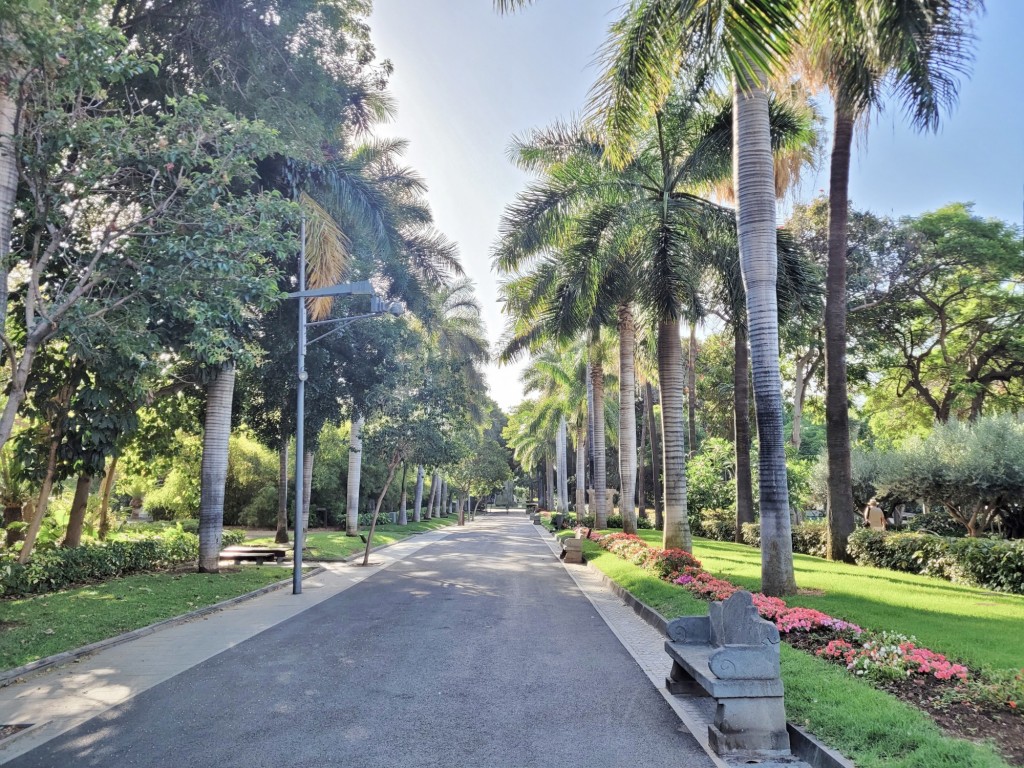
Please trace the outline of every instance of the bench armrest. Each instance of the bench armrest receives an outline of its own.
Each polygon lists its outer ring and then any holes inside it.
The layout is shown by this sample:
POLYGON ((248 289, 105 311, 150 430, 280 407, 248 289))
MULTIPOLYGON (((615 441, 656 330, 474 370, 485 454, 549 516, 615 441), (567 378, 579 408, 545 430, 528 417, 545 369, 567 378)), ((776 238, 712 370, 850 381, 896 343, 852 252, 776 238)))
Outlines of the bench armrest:
POLYGON ((779 645, 765 645, 761 646, 751 646, 735 645, 725 646, 711 654, 708 660, 709 669, 719 678, 732 680, 741 679, 769 680, 780 678, 779 645))
POLYGON ((670 640, 675 643, 688 644, 708 643, 710 636, 710 623, 707 616, 687 616, 677 618, 670 621, 667 626, 667 633, 670 640))

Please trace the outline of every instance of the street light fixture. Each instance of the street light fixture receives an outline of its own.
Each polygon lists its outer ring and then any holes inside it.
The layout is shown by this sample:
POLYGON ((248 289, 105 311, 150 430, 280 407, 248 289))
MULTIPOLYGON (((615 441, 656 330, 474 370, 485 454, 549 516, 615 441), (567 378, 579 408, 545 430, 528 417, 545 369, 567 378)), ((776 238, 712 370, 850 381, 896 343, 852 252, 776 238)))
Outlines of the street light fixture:
POLYGON ((350 324, 358 320, 384 314, 390 314, 397 317, 404 313, 404 306, 399 302, 389 302, 377 297, 369 281, 346 283, 306 290, 305 281, 305 238, 306 223, 303 217, 300 230, 299 290, 285 294, 289 298, 297 298, 299 301, 296 434, 295 511, 293 568, 293 594, 302 594, 302 552, 304 541, 302 519, 304 488, 303 468, 304 456, 304 388, 309 375, 305 369, 306 335, 307 327, 332 325, 336 326, 309 340, 309 345, 341 331, 350 324), (331 297, 343 295, 370 295, 370 312, 366 314, 317 321, 307 322, 306 300, 312 298, 331 297))

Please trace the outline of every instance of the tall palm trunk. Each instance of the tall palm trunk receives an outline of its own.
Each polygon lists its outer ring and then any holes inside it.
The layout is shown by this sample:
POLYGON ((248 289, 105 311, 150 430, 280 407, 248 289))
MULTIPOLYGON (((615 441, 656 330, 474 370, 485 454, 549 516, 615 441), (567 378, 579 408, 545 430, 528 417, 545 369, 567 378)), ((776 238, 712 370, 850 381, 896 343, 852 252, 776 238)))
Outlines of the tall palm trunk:
POLYGON ((585 513, 586 505, 586 484, 585 480, 586 470, 586 426, 577 430, 576 446, 576 510, 577 518, 580 522, 585 513))
POLYGON ((637 458, 636 431, 635 323, 629 304, 621 304, 618 311, 619 355, 619 455, 621 490, 619 506, 624 533, 636 534, 636 524, 634 505, 637 458))
MULTIPOLYGON (((10 248, 13 218, 18 181, 18 174, 16 156, 16 129, 17 103, 6 87, 0 90, 0 318, 7 318, 8 292, 8 256, 10 248)), ((8 82, 17 82, 20 78, 20 73, 8 72, 8 82)))
POLYGON ((441 513, 443 517, 447 517, 449 513, 449 498, 450 490, 448 482, 446 478, 442 478, 441 507, 441 513))
POLYGON ((207 386, 207 397, 201 468, 201 480, 199 522, 199 572, 215 572, 219 571, 219 556, 222 540, 224 491, 228 468, 228 454, 233 390, 235 382, 235 366, 231 363, 216 373, 207 386))
POLYGON ((686 426, 684 412, 684 373, 678 320, 659 321, 657 344, 658 366, 661 394, 661 412, 664 465, 664 514, 663 545, 664 549, 677 548, 692 552, 692 539, 687 516, 686 452, 686 426))
POLYGON ((359 507, 362 451, 362 431, 365 421, 361 415, 352 421, 351 426, 347 482, 346 523, 346 532, 348 536, 358 536, 359 520, 359 507))
POLYGON ((99 526, 98 535, 101 540, 105 540, 109 530, 109 504, 110 498, 116 479, 117 474, 118 456, 114 455, 111 459, 104 477, 103 484, 101 490, 101 501, 99 517, 99 526))
POLYGON ((407 498, 407 462, 402 461, 402 474, 400 500, 399 511, 398 524, 402 526, 408 525, 407 498))
POLYGON ((645 411, 642 416, 642 423, 639 446, 637 482, 637 495, 638 519, 647 520, 646 495, 646 445, 648 441, 648 434, 649 424, 645 411))
POLYGON ((424 467, 420 463, 417 467, 417 476, 415 490, 413 516, 413 521, 418 524, 422 519, 422 508, 424 485, 424 467))
POLYGON ((545 456, 545 485, 547 505, 547 509, 554 511, 556 506, 554 484, 554 469, 551 456, 549 454, 545 456))
POLYGON ((644 389, 644 403, 646 418, 649 424, 649 434, 651 446, 652 467, 655 525, 656 530, 664 530, 664 520, 662 468, 663 457, 658 422, 654 417, 654 394, 652 385, 648 382, 644 389))
POLYGON ((777 277, 776 222, 774 172, 770 138, 768 100, 763 73, 749 74, 738 71, 734 93, 734 116, 733 145, 740 265, 745 290, 759 445, 759 466, 762 564, 762 591, 771 597, 792 594, 796 588, 793 567, 790 516, 783 436, 783 414, 779 360, 778 319, 776 285, 777 277))
POLYGON ((590 365, 591 373, 591 386, 593 393, 593 420, 594 442, 592 453, 594 464, 593 472, 594 486, 594 506, 595 528, 604 530, 607 526, 607 492, 605 430, 604 397, 603 382, 604 375, 602 362, 593 354, 590 365))
POLYGON ((826 430, 828 461, 828 491, 826 556, 834 561, 848 559, 847 546, 849 537, 855 526, 855 511, 853 502, 851 458, 846 371, 846 267, 849 171, 854 120, 853 112, 837 105, 830 176, 828 256, 826 279, 825 334, 826 392, 826 430))
MULTIPOLYGON (((595 441, 594 417, 595 411, 594 402, 593 379, 592 365, 589 361, 586 366, 587 418, 588 422, 587 426, 588 432, 586 441, 588 453, 590 475, 589 476, 589 486, 584 482, 585 487, 594 487, 595 459, 594 461, 595 441)), ((594 510, 589 510, 592 515, 594 510)))
POLYGON ((749 357, 745 327, 736 320, 734 332, 734 442, 736 473, 736 542, 742 543, 742 524, 754 522, 754 516, 750 448, 751 442, 749 416, 749 357))
POLYGON ((278 502, 277 511, 275 542, 285 544, 289 542, 287 523, 288 470, 288 442, 287 438, 281 438, 279 446, 278 502))
POLYGON ((89 473, 82 473, 78 477, 69 516, 67 530, 62 546, 66 548, 80 547, 92 478, 89 473))
POLYGON ((568 493, 567 460, 568 440, 566 419, 561 415, 559 424, 557 448, 557 478, 558 512, 562 514, 568 514, 568 493))
POLYGON ((312 449, 304 450, 303 467, 303 485, 302 524, 304 533, 308 530, 309 521, 312 479, 315 454, 312 449))
POLYGON ((687 361, 687 388, 689 451, 690 456, 695 455, 697 451, 696 418, 696 360, 698 352, 696 336, 696 323, 692 322, 689 325, 689 339, 687 361))

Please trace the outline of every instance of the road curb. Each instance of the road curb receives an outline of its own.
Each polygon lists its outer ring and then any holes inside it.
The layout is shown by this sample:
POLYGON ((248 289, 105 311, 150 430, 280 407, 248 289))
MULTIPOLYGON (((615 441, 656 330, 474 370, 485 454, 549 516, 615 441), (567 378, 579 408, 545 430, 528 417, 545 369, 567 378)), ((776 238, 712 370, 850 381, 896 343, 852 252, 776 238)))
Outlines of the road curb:
MULTIPOLYGON (((52 655, 0 673, 0 688, 10 685, 26 675, 37 673, 62 664, 68 663, 101 650, 119 645, 154 633, 162 629, 180 624, 255 598, 290 585, 293 581, 290 577, 244 594, 231 598, 118 635, 67 651, 52 655)), ((304 578, 320 574, 327 570, 323 567, 317 567, 304 574, 304 578)))

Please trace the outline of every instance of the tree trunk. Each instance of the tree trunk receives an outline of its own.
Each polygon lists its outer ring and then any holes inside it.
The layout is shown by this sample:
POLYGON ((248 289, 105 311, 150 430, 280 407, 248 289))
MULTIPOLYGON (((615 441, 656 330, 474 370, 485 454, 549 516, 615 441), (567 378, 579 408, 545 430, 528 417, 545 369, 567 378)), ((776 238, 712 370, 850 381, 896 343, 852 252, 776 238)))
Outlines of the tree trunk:
POLYGON ((576 441, 576 508, 577 520, 581 523, 586 511, 586 429, 585 427, 578 430, 576 441))
POLYGON ((20 408, 25 398, 28 379, 34 359, 39 347, 39 342, 34 340, 34 336, 43 336, 37 328, 29 337, 28 341, 22 351, 20 358, 8 361, 12 370, 11 379, 6 388, 7 399, 0 415, 0 450, 5 445, 11 434, 20 408))
POLYGON ((424 485, 424 466, 421 464, 417 466, 417 475, 414 500, 413 523, 419 523, 422 519, 422 508, 424 485))
POLYGON ((733 144, 740 265, 745 290, 759 446, 759 466, 762 568, 762 590, 766 595, 779 596, 795 592, 789 502, 783 436, 783 415, 779 353, 777 294, 776 210, 773 161, 770 136, 768 100, 763 73, 748 75, 741 71, 735 75, 733 144))
POLYGON ((749 360, 745 327, 736 322, 734 336, 734 443, 736 470, 736 542, 742 543, 742 524, 755 522, 750 454, 751 440, 749 417, 749 360))
POLYGON ((282 438, 279 445, 278 503, 275 542, 281 544, 287 544, 289 540, 287 520, 288 472, 288 442, 287 438, 282 438))
POLYGON ((310 502, 311 498, 311 489, 314 459, 315 455, 313 450, 304 450, 303 467, 303 490, 302 529, 304 534, 308 531, 309 525, 310 502))
POLYGON ((790 442, 798 451, 801 444, 802 420, 802 414, 807 388, 815 373, 821 359, 816 348, 813 348, 796 359, 795 365, 793 413, 793 422, 790 442))
POLYGON ((389 463, 388 468, 388 472, 383 489, 377 499, 371 520, 371 524, 367 535, 363 561, 362 566, 367 567, 374 532, 381 506, 396 472, 397 465, 400 460, 400 455, 396 452, 389 463))
POLYGON ((440 510, 441 517, 448 517, 448 503, 449 489, 447 479, 442 477, 441 485, 440 510))
POLYGON ((826 392, 826 438, 828 458, 828 488, 826 556, 832 560, 849 560, 847 549, 849 536, 855 528, 856 520, 852 489, 852 476, 846 371, 846 276, 849 172, 854 119, 851 111, 837 107, 835 113, 834 143, 831 160, 830 183, 828 261, 826 275, 825 336, 826 392))
POLYGON ((78 477, 69 516, 67 530, 62 546, 66 548, 72 548, 80 546, 88 502, 89 495, 92 479, 91 475, 83 473, 78 477))
POLYGON ((564 416, 562 416, 559 423, 557 449, 557 474, 558 512, 564 515, 568 513, 568 493, 567 460, 568 443, 567 426, 564 416))
POLYGON ((554 483, 554 469, 551 456, 549 454, 545 456, 545 483, 547 506, 546 508, 552 511, 557 511, 556 507, 554 483))
MULTIPOLYGON (((21 79, 21 72, 7 72, 7 83, 0 90, 0 318, 7 318, 8 300, 8 270, 13 218, 18 182, 18 173, 16 153, 17 135, 17 119, 18 109, 17 100, 9 90, 9 84, 17 82, 21 79)), ((9 435, 8 431, 0 441, 1 446, 9 435)))
POLYGON ((619 355, 619 454, 620 496, 619 507, 624 533, 636 534, 636 521, 634 507, 637 459, 636 428, 635 324, 629 304, 621 304, 618 311, 619 355))
POLYGON ((24 543, 18 559, 19 563, 24 564, 29 561, 43 519, 45 515, 56 472, 57 452, 60 441, 59 435, 57 440, 51 439, 46 472, 39 496, 34 515, 26 532, 24 543))
POLYGON ((657 343, 658 365, 661 394, 661 410, 664 468, 664 512, 663 549, 677 548, 692 552, 692 539, 687 517, 686 453, 686 428, 684 412, 684 373, 678 320, 659 321, 657 343))
POLYGON ((222 543, 224 494, 227 474, 232 401, 235 379, 235 366, 232 362, 217 373, 207 386, 207 397, 201 468, 201 481, 199 523, 199 572, 219 572, 219 555, 222 543))
POLYGON ((592 366, 588 360, 586 367, 587 416, 587 428, 588 430, 586 443, 588 452, 589 468, 589 485, 584 481, 584 488, 590 487, 594 485, 595 462, 594 460, 595 442, 594 417, 595 409, 594 405, 593 376, 592 366))
POLYGON ((114 455, 111 459, 106 472, 101 490, 101 499, 99 528, 98 533, 100 540, 105 540, 109 530, 109 503, 112 490, 115 484, 118 460, 118 455, 114 455))
POLYGON ((465 526, 465 509, 468 502, 468 498, 464 496, 458 496, 458 520, 457 524, 460 526, 465 526))
POLYGON ((649 434, 651 446, 653 487, 655 523, 655 530, 664 530, 664 521, 662 465, 663 457, 658 422, 654 417, 654 394, 652 385, 648 382, 645 386, 644 395, 644 404, 646 416, 649 423, 649 434))
POLYGON ((642 423, 639 446, 637 482, 637 496, 638 518, 647 520, 646 495, 646 445, 648 441, 648 421, 645 411, 642 417, 642 423))
POLYGON ((398 523, 401 527, 408 525, 407 498, 407 462, 403 461, 402 466, 403 467, 401 484, 400 505, 398 523))
POLYGON ((689 448, 688 455, 692 456, 696 454, 697 450, 696 419, 696 361, 698 350, 696 336, 696 322, 689 322, 689 339, 687 359, 687 387, 689 448))
MULTIPOLYGON (((604 397, 603 382, 603 364, 593 353, 590 361, 591 375, 591 386, 593 393, 593 420, 594 442, 592 452, 594 464, 593 473, 595 494, 594 513, 596 529, 607 529, 607 498, 606 489, 607 483, 606 470, 604 397)), ((591 347, 592 353, 598 348, 596 344, 591 347)))
POLYGON ((359 523, 358 519, 359 511, 362 447, 362 430, 365 422, 364 417, 360 416, 352 421, 351 425, 347 485, 346 522, 346 533, 350 536, 358 536, 359 523))

